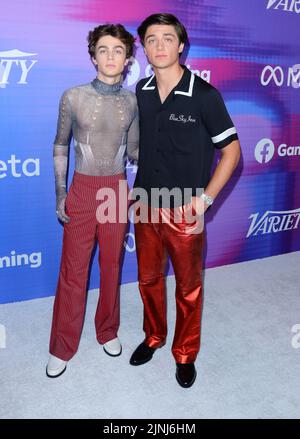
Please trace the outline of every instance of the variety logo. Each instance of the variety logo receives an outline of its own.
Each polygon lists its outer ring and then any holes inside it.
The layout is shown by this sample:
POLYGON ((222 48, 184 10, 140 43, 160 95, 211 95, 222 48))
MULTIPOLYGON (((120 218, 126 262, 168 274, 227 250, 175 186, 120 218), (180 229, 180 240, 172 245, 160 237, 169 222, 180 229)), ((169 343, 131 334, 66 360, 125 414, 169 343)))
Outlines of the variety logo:
POLYGON ((281 9, 285 10, 283 11, 300 13, 300 0, 268 0, 267 6, 267 10, 268 9, 272 8, 277 10, 281 9))
POLYGON ((4 256, 0 256, 0 269, 8 268, 12 268, 16 267, 29 265, 30 268, 37 268, 41 266, 42 260, 42 253, 40 252, 34 252, 30 254, 23 253, 21 254, 16 254, 16 250, 12 250, 9 255, 4 256))
POLYGON ((0 179, 7 177, 9 172, 13 177, 18 178, 24 176, 29 177, 40 176, 40 159, 29 158, 21 162, 21 160, 17 159, 15 155, 11 155, 10 159, 7 160, 7 162, 0 160, 0 179))
POLYGON ((300 156, 300 146, 289 146, 283 143, 279 145, 276 150, 273 141, 267 138, 264 138, 258 142, 255 148, 255 157, 258 162, 262 164, 268 163, 273 157, 276 151, 278 156, 281 157, 300 156))
POLYGON ((269 234, 272 233, 276 233, 289 230, 294 230, 298 228, 300 219, 300 208, 294 210, 288 211, 267 211, 259 217, 259 213, 252 214, 249 218, 252 219, 248 232, 246 237, 269 234))
POLYGON ((294 66, 290 67, 286 70, 286 69, 280 66, 276 66, 274 67, 270 65, 265 66, 262 71, 260 79, 263 86, 267 86, 271 83, 276 85, 278 87, 285 85, 289 87, 292 87, 296 89, 300 88, 300 64, 295 64, 294 66))
POLYGON ((16 84, 27 84, 27 78, 29 73, 32 68, 38 61, 33 59, 27 59, 37 55, 36 53, 31 53, 23 52, 17 49, 6 51, 0 51, 0 87, 4 88, 9 82, 9 77, 13 68, 19 69, 20 75, 19 80, 16 84))

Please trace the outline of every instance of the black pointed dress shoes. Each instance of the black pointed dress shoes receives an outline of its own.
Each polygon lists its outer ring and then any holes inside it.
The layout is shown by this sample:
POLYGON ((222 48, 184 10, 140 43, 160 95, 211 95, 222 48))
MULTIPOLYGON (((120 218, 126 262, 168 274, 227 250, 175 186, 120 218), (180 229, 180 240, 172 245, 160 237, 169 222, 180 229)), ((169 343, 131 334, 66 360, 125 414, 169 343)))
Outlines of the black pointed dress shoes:
POLYGON ((149 347, 146 343, 142 342, 136 349, 133 353, 130 359, 130 364, 135 366, 144 364, 145 363, 151 360, 154 353, 156 349, 154 348, 149 347))
POLYGON ((176 377, 177 381, 180 385, 181 386, 185 388, 191 387, 195 381, 197 373, 195 368, 194 363, 176 363, 176 377))

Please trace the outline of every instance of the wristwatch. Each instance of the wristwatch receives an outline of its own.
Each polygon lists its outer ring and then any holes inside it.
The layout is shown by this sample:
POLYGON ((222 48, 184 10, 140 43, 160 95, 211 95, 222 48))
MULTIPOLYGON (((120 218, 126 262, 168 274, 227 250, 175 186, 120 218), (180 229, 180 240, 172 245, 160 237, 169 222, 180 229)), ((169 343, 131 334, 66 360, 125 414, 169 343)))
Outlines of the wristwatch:
POLYGON ((204 193, 202 193, 200 198, 209 206, 211 206, 213 204, 214 200, 211 196, 209 196, 204 193))

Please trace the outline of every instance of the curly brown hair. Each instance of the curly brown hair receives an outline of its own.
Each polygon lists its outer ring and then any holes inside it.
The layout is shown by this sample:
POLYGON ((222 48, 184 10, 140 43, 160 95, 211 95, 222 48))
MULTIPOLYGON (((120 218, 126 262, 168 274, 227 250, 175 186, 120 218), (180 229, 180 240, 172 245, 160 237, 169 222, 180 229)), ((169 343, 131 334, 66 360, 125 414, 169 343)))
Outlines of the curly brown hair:
POLYGON ((96 45, 99 39, 104 36, 109 35, 113 37, 118 38, 126 47, 126 58, 130 58, 133 54, 134 45, 135 39, 131 33, 127 31, 123 25, 119 24, 103 24, 105 25, 100 25, 96 27, 88 33, 88 38, 87 36, 88 44, 88 51, 91 57, 95 57, 95 51, 96 45))

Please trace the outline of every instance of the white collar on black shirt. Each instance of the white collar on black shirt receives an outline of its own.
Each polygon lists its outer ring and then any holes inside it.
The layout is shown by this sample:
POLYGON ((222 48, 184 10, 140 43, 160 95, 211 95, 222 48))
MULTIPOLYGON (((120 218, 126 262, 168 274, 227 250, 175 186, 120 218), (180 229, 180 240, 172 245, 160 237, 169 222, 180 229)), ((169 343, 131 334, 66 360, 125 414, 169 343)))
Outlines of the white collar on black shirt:
MULTIPOLYGON (((188 91, 176 90, 175 89, 174 94, 178 94, 183 95, 188 97, 192 97, 193 93, 194 79, 195 81, 195 76, 191 71, 189 86, 188 91)), ((155 77, 154 73, 142 88, 142 90, 148 91, 149 90, 153 90, 155 89, 155 85, 150 85, 151 83, 155 77)))

